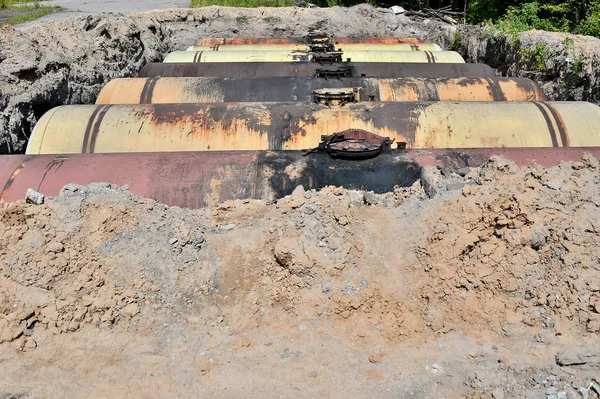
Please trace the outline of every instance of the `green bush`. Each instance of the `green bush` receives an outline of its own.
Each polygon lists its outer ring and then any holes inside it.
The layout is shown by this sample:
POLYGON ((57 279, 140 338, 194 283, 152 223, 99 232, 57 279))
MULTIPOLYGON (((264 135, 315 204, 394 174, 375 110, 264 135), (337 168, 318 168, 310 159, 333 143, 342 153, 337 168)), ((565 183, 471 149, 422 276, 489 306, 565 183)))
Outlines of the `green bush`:
POLYGON ((579 33, 588 32, 588 34, 596 35, 598 22, 600 18, 600 0, 482 0, 470 0, 467 12, 467 19, 470 23, 477 24, 482 22, 495 27, 504 32, 515 33, 532 29, 537 29, 551 31, 559 31, 579 33))
POLYGON ((518 7, 510 7, 504 16, 492 25, 497 29, 505 33, 514 34, 529 30, 536 29, 548 31, 563 31, 568 30, 568 22, 565 20, 559 20, 543 19, 538 16, 540 9, 538 3, 526 3, 518 7))
POLYGON ((592 36, 600 38, 600 16, 596 15, 589 18, 580 23, 574 31, 574 33, 584 35, 592 36))

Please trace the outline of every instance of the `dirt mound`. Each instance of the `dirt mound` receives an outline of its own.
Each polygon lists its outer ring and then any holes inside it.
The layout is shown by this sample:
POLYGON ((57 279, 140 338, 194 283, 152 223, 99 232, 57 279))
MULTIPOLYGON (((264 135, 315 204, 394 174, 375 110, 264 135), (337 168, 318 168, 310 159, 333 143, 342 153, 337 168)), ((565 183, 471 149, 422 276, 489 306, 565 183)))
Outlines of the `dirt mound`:
POLYGON ((526 326, 547 328, 559 335, 572 328, 579 331, 598 332, 600 318, 598 314, 600 280, 598 276, 600 254, 597 250, 599 243, 600 221, 597 208, 600 204, 598 186, 598 163, 594 158, 586 157, 581 162, 566 164, 547 170, 532 169, 524 171, 501 159, 492 159, 477 178, 480 185, 467 187, 459 198, 446 204, 431 225, 432 231, 427 246, 421 249, 420 256, 427 274, 433 281, 428 290, 429 307, 436 310, 448 305, 451 311, 440 316, 435 329, 455 328, 466 321, 488 326, 499 331, 505 323, 523 322, 526 326))
MULTIPOLYGON (((566 163, 552 169, 520 168, 502 158, 493 158, 480 170, 461 170, 461 176, 437 169, 426 169, 421 184, 381 195, 335 188, 306 192, 301 187, 280 201, 234 201, 198 210, 171 208, 130 194, 126 189, 99 183, 85 187, 70 185, 43 205, 14 204, 0 211, 0 347, 21 350, 36 358, 59 346, 68 351, 70 341, 110 335, 115 343, 124 337, 154 337, 153 351, 172 351, 183 335, 197 354, 181 363, 203 365, 197 375, 213 375, 215 367, 234 378, 226 364, 260 363, 252 373, 268 373, 277 363, 257 361, 276 349, 278 359, 308 359, 319 362, 335 353, 363 359, 355 366, 332 359, 331 378, 346 370, 350 373, 344 383, 354 387, 351 369, 357 367, 374 381, 388 381, 385 385, 355 387, 361 394, 382 394, 383 387, 400 387, 409 380, 391 375, 410 371, 410 388, 430 397, 436 390, 425 382, 434 375, 445 388, 464 394, 502 390, 511 396, 556 386, 557 392, 584 386, 592 375, 577 368, 561 378, 554 356, 567 349, 560 362, 583 358, 578 367, 593 363, 594 355, 572 355, 574 343, 593 342, 600 327, 598 183, 598 161, 587 156, 578 163, 566 163), (524 347, 536 347, 537 358, 519 358, 524 347), (555 376, 542 384, 531 379, 534 373, 555 376), (439 356, 424 370, 418 365, 428 356, 439 356), (456 371, 451 383, 446 377, 451 368, 456 371)), ((26 392, 40 395, 40 387, 26 378, 19 386, 26 392)), ((226 380, 213 377, 215 393, 227 386, 226 380)), ((196 380, 170 393, 189 394, 196 380)), ((14 358, 5 372, 18 373, 20 363, 14 358)), ((250 383, 251 393, 264 393, 258 387, 250 383)), ((309 375, 319 372, 302 369, 309 375)))

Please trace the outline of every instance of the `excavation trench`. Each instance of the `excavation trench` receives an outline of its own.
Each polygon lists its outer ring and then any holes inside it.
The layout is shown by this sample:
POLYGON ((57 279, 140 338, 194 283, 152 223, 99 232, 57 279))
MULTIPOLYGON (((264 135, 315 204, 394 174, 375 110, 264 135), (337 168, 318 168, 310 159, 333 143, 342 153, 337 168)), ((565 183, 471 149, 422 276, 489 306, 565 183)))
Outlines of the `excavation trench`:
POLYGON ((551 100, 581 100, 598 103, 600 98, 596 83, 599 73, 592 67, 599 58, 595 39, 555 33, 537 32, 522 33, 519 38, 508 36, 495 36, 484 28, 464 25, 456 26, 430 21, 414 21, 402 15, 395 15, 388 10, 361 5, 349 9, 335 8, 320 10, 298 8, 276 9, 241 9, 210 7, 199 9, 181 9, 117 15, 79 17, 64 21, 54 21, 16 30, 8 25, 2 28, 0 39, 0 153, 22 153, 37 121, 48 110, 59 105, 78 104, 92 104, 103 86, 114 78, 134 77, 146 63, 162 61, 168 52, 184 50, 204 37, 303 37, 312 29, 319 29, 335 36, 372 36, 417 37, 424 41, 437 43, 445 49, 458 51, 468 62, 485 63, 496 69, 500 76, 528 77, 541 84, 551 100))

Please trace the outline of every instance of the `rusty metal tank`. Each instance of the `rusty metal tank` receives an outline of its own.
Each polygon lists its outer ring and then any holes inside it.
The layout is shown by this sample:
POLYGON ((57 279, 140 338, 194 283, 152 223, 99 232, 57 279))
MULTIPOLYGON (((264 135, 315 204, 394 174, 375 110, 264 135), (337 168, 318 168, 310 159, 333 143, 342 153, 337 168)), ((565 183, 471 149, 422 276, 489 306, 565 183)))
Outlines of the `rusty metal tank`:
MULTIPOLYGON (((256 44, 234 45, 214 45, 210 46, 202 45, 190 46, 185 51, 278 51, 310 51, 313 45, 297 43, 295 44, 256 44)), ((369 44, 359 43, 335 44, 331 43, 331 48, 338 51, 355 51, 360 50, 383 51, 443 51, 439 45, 432 43, 410 44, 406 43, 384 44, 369 44)))
POLYGON ((181 62, 199 63, 206 62, 308 62, 333 63, 350 60, 356 62, 391 62, 404 63, 408 62, 423 63, 465 63, 464 59, 456 51, 377 51, 350 50, 341 52, 327 53, 312 53, 304 51, 206 51, 199 52, 185 51, 172 52, 165 57, 164 63, 181 62))
POLYGON ((411 186, 419 177, 422 166, 438 166, 450 171, 465 167, 481 167, 491 155, 501 155, 521 165, 535 164, 550 167, 565 161, 578 161, 585 152, 600 158, 600 147, 573 148, 539 148, 533 151, 529 148, 501 148, 441 150, 396 150, 372 159, 360 160, 335 159, 323 153, 304 155, 299 151, 245 151, 113 154, 29 155, 0 156, 0 204, 23 200, 28 188, 33 188, 47 196, 57 195, 65 184, 73 183, 86 185, 96 181, 129 186, 131 192, 173 206, 195 208, 235 199, 277 199, 289 194, 300 184, 306 189, 318 189, 330 185, 382 193, 392 191, 395 186, 411 186))
POLYGON ((234 78, 243 77, 318 76, 333 79, 343 77, 384 77, 388 78, 407 77, 495 77, 496 75, 493 69, 486 64, 456 63, 433 64, 429 63, 344 63, 331 66, 312 63, 287 63, 283 62, 259 63, 234 62, 232 63, 151 63, 144 66, 139 73, 138 77, 227 77, 234 78))
POLYGON ((450 148, 600 146, 600 108, 594 104, 583 102, 441 102, 364 102, 332 107, 315 104, 285 103, 216 103, 186 104, 61 106, 51 110, 42 117, 34 129, 27 147, 27 154, 103 153, 122 152, 257 150, 296 150, 313 148, 319 145, 323 136, 349 129, 368 132, 379 137, 388 138, 409 148, 450 148))
MULTIPOLYGON (((307 38, 205 38, 198 41, 198 46, 232 45, 272 44, 302 44, 307 42, 307 38)), ((330 41, 336 44, 352 44, 356 43, 371 44, 390 44, 403 43, 416 44, 423 43, 421 39, 415 38, 402 38, 380 37, 342 38, 330 38, 330 41)))
POLYGON ((102 89, 95 104, 150 104, 173 103, 230 102, 267 102, 312 101, 322 103, 329 103, 341 95, 346 102, 373 101, 544 101, 548 99, 536 83, 528 79, 518 78, 397 78, 393 79, 371 78, 352 78, 330 79, 302 77, 272 77, 268 78, 139 78, 113 79, 102 89))

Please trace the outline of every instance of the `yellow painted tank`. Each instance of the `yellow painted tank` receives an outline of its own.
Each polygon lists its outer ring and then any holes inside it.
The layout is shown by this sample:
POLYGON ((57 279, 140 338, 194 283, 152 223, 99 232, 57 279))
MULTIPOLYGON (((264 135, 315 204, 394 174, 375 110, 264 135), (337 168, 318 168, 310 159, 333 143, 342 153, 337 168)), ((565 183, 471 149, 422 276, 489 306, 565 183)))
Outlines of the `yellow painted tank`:
POLYGON ((27 154, 49 154, 187 151, 250 150, 293 150, 315 148, 323 136, 350 129, 361 129, 405 143, 410 148, 464 148, 600 146, 600 108, 590 103, 580 102, 401 102, 374 103, 365 102, 337 107, 291 103, 239 103, 61 106, 46 113, 35 127, 27 148, 27 154))
MULTIPOLYGON (((185 51, 311 51, 311 46, 307 44, 299 44, 259 44, 237 45, 191 46, 185 51)), ((339 44, 335 45, 335 49, 341 49, 341 51, 355 51, 359 50, 384 51, 442 51, 440 46, 433 43, 411 44, 406 43, 386 44, 375 44, 354 43, 350 44, 339 44)))
POLYGON ((317 101, 320 94, 330 90, 344 90, 353 96, 352 101, 543 101, 548 99, 537 84, 529 79, 517 78, 395 78, 391 79, 371 78, 352 78, 328 79, 305 77, 231 78, 128 78, 111 80, 101 91, 95 104, 150 104, 173 103, 234 102, 317 101))
MULTIPOLYGON (((164 61, 165 63, 200 62, 318 62, 318 57, 337 56, 341 62, 349 59, 353 62, 387 62, 436 63, 465 63, 464 59, 457 52, 449 51, 359 51, 344 51, 340 53, 311 53, 303 51, 206 51, 199 52, 178 51, 168 54, 164 61)), ((336 57, 331 57, 334 63, 336 57)))

